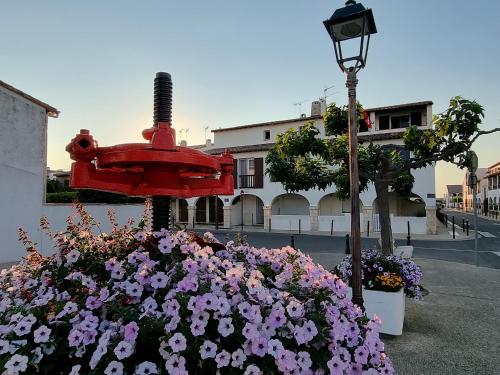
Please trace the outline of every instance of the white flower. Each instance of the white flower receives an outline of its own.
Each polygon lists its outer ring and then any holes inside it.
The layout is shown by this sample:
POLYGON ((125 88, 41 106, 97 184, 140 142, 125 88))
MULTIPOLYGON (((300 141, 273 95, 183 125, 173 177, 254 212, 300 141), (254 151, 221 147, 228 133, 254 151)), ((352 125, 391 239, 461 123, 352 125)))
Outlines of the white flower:
POLYGON ((123 360, 125 358, 129 357, 133 352, 133 347, 131 343, 124 341, 120 341, 114 350, 114 352, 116 356, 119 360, 123 360))
POLYGON ((184 351, 186 348, 186 339, 182 333, 177 332, 168 341, 169 345, 174 353, 184 351))
POLYGON ((76 262, 80 256, 80 252, 78 250, 74 249, 73 248, 66 256, 67 265, 68 264, 72 264, 76 262))
POLYGON ((145 375, 158 374, 158 370, 156 364, 146 361, 147 362, 143 362, 137 366, 135 373, 137 375, 145 375))
POLYGON ((26 371, 28 363, 28 357, 23 355, 15 354, 5 363, 5 369, 7 370, 7 374, 19 374, 17 373, 22 372, 26 371))
POLYGON ((105 375, 122 375, 123 373, 124 367, 122 363, 117 361, 113 361, 109 363, 104 372, 105 375))
POLYGON ((77 365, 73 366, 69 374, 70 375, 79 375, 79 370, 80 372, 81 365, 77 365))
POLYGON ((8 341, 4 340, 0 340, 0 355, 7 353, 9 351, 10 345, 8 341))
POLYGON ((262 371, 256 366, 252 364, 245 369, 244 375, 262 375, 262 371))
POLYGON ((169 375, 174 375, 185 373, 185 366, 186 362, 185 358, 177 354, 173 354, 167 359, 165 363, 165 367, 169 375))
POLYGON ((202 359, 213 358, 216 356, 217 346, 216 344, 208 340, 205 340, 200 349, 200 354, 202 359))
POLYGON ((47 327, 44 324, 34 331, 34 342, 37 343, 44 343, 48 341, 50 337, 51 330, 47 327))

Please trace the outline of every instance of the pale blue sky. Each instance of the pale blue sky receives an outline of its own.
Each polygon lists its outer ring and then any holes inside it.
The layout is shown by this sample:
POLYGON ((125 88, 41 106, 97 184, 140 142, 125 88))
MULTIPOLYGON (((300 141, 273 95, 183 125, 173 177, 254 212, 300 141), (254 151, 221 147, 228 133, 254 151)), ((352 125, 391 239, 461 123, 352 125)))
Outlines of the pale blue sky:
MULTIPOLYGON (((50 120, 48 161, 51 168, 69 168, 70 161, 64 147, 80 128, 89 128, 101 145, 142 141, 141 130, 152 125, 152 85, 155 72, 166 71, 172 74, 174 82, 174 106, 173 121, 176 128, 189 128, 189 144, 204 142, 204 126, 214 128, 290 118, 299 114, 293 102, 304 101, 303 112, 310 111, 310 102, 320 96, 325 86, 336 85, 329 99, 344 104, 346 95, 343 76, 335 63, 331 42, 321 22, 345 2, 296 0, 210 1, 0 1, 1 17, 0 79, 58 108, 62 112, 60 118, 50 120)), ((373 9, 379 33, 373 36, 367 66, 359 75, 358 98, 367 107, 423 100, 434 100, 434 113, 444 110, 450 97, 458 95, 477 100, 486 108, 485 130, 500 125, 500 77, 499 68, 500 2, 483 0, 366 0, 362 4, 373 9)), ((486 166, 500 159, 498 148, 500 134, 481 139, 476 146, 481 166, 486 166)), ((436 172, 438 196, 445 183, 461 183, 463 173, 450 165, 439 165, 436 172)))

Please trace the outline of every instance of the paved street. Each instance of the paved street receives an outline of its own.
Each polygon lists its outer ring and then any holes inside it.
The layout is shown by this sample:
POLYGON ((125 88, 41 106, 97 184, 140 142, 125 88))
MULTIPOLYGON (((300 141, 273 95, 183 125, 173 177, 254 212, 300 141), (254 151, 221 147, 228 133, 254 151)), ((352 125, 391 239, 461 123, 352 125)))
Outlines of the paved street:
MULTIPOLYGON (((411 240, 414 247, 414 257, 419 258, 443 260, 475 265, 474 239, 460 239, 452 240, 450 235, 450 240, 411 240)), ((295 234, 295 246, 307 253, 314 254, 343 254, 345 250, 345 237, 318 235, 299 235, 295 234)), ((500 225, 495 233, 499 237, 491 238, 480 236, 478 240, 478 257, 480 266, 500 269, 500 256, 494 253, 500 251, 500 225)), ((255 232, 244 232, 248 240, 253 246, 272 247, 280 247, 291 243, 291 234, 281 233, 255 232)), ((222 241, 226 236, 232 239, 236 232, 221 230, 217 231, 211 230, 222 241)), ((377 238, 362 238, 362 248, 376 247, 377 238)), ((405 240, 396 240, 396 244, 405 245, 405 240)), ((488 231, 493 230, 485 224, 484 229, 488 231)), ((478 227, 482 230, 482 222, 478 227)))

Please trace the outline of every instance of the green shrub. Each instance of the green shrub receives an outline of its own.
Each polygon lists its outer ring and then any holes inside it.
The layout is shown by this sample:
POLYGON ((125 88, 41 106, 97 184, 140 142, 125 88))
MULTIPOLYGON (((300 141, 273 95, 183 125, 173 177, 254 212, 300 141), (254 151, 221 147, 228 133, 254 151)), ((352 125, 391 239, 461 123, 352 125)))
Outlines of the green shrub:
POLYGON ((49 203, 71 203, 77 198, 78 192, 74 191, 70 191, 72 192, 63 192, 47 193, 46 196, 46 202, 49 203))

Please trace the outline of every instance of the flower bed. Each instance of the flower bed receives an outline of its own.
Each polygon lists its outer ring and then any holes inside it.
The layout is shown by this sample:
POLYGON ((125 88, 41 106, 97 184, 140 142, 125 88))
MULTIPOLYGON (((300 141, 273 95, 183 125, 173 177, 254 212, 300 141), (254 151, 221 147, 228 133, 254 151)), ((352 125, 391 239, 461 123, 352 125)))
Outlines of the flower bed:
MULTIPOLYGON (((393 292, 399 291, 402 287, 407 296, 418 299, 422 299, 422 290, 421 283, 423 275, 418 265, 410 259, 405 259, 396 255, 386 256, 380 253, 376 250, 371 249, 369 250, 362 250, 361 256, 362 266, 362 284, 365 289, 393 292)), ((352 256, 348 255, 333 271, 349 285, 352 274, 352 256)))
POLYGON ((4 374, 145 374, 248 374, 358 374, 395 373, 379 336, 379 322, 367 319, 345 296, 347 287, 339 278, 313 262, 308 256, 289 247, 278 249, 255 248, 246 244, 231 242, 220 244, 208 232, 203 239, 183 231, 150 233, 141 228, 115 226, 111 234, 93 234, 93 220, 78 206, 81 219, 76 225, 69 218, 67 232, 50 234, 57 245, 56 255, 42 258, 22 231, 20 236, 29 250, 24 262, 0 273, 0 370, 4 374))

